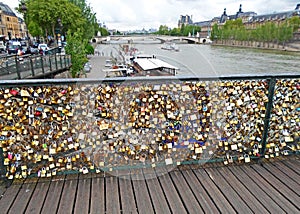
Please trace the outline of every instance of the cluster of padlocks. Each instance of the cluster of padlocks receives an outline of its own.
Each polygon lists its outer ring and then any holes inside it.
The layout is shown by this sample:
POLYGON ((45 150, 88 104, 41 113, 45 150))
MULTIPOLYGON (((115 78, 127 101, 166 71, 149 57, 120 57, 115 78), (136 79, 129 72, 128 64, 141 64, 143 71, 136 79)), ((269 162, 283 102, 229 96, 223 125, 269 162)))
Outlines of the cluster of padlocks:
MULTIPOLYGON (((85 173, 92 171, 99 172, 103 170, 111 171, 121 166, 127 168, 135 166, 155 167, 161 164, 166 165, 179 165, 184 162, 191 161, 209 161, 213 159, 222 159, 227 164, 236 160, 244 162, 250 162, 252 157, 261 157, 262 140, 267 109, 269 84, 267 80, 187 81, 172 80, 170 81, 132 81, 89 84, 88 83, 7 87, 0 88, 0 142, 3 152, 6 175, 9 179, 18 178, 24 178, 32 174, 42 177, 49 177, 61 172, 73 170, 85 173)), ((286 151, 299 151, 299 116, 299 80, 278 80, 276 87, 265 156, 272 157, 286 154, 286 151)))
POLYGON ((300 150, 300 84, 299 79, 282 79, 277 81, 274 95, 273 100, 273 105, 272 112, 270 120, 270 129, 268 136, 268 141, 266 144, 266 148, 265 157, 270 158, 278 156, 281 154, 287 155, 292 152, 296 152, 300 150))

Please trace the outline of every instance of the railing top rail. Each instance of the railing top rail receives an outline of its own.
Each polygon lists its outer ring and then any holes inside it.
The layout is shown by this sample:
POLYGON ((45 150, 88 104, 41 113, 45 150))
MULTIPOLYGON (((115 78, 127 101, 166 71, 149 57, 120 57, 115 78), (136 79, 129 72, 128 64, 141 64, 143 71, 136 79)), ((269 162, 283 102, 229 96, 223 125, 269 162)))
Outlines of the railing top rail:
POLYGON ((0 80, 0 86, 29 85, 36 85, 67 84, 76 84, 80 83, 85 84, 90 84, 102 82, 136 82, 145 81, 149 82, 170 81, 205 81, 228 80, 252 80, 265 79, 269 79, 276 78, 274 79, 296 78, 300 78, 300 74, 282 74, 280 75, 250 75, 244 76, 246 75, 240 76, 236 75, 236 76, 232 75, 224 76, 208 76, 204 77, 186 76, 171 76, 149 77, 130 77, 132 78, 124 77, 109 78, 89 79, 74 78, 68 79, 39 79, 38 81, 35 79, 29 80, 31 79, 13 80, 0 80))

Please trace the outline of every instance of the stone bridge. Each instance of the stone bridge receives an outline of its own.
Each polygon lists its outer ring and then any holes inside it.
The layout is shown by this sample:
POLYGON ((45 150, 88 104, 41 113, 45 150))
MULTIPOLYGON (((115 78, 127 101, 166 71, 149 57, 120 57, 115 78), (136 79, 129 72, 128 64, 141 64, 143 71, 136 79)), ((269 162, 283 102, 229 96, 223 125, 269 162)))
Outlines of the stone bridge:
POLYGON ((120 35, 116 36, 98 36, 91 40, 99 44, 102 43, 138 43, 148 41, 153 41, 153 42, 157 41, 158 43, 171 42, 189 43, 200 44, 208 44, 212 42, 209 38, 193 37, 175 36, 155 35, 135 35, 129 36, 131 35, 127 35, 121 36, 123 35, 120 35))

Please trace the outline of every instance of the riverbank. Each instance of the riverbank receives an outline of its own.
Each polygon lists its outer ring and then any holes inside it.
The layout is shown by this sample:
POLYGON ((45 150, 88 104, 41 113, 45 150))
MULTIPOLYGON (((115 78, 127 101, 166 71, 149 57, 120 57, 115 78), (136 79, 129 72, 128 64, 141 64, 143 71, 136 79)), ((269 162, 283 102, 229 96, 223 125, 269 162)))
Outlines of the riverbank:
POLYGON ((268 50, 288 51, 291 52, 300 52, 300 41, 293 42, 287 43, 284 45, 276 43, 268 42, 245 41, 230 40, 216 40, 218 41, 213 41, 212 45, 217 46, 228 46, 233 47, 248 48, 252 48, 268 50))

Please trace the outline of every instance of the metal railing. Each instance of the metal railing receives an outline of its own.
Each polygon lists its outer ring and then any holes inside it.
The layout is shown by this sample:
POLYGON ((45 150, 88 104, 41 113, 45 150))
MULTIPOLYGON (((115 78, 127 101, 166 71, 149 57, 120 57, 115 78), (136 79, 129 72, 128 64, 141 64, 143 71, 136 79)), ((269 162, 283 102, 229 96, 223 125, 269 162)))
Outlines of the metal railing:
POLYGON ((29 55, 19 56, 15 55, 11 56, 5 56, 0 59, 0 79, 13 80, 17 79, 50 78, 55 75, 63 71, 70 69, 71 63, 71 57, 68 55, 62 55, 54 51, 50 52, 46 55, 29 55))
POLYGON ((183 164, 200 164, 208 162, 222 161, 226 165, 232 162, 248 163, 255 159, 270 158, 300 153, 299 135, 300 117, 300 75, 287 75, 285 76, 209 77, 200 79, 192 77, 179 78, 173 77, 122 78, 95 80, 79 79, 29 80, 0 81, 0 120, 1 174, 11 179, 34 175, 42 177, 52 176, 58 173, 80 172, 84 173, 106 171, 110 172, 140 168, 146 169, 163 166, 172 167, 183 164))

